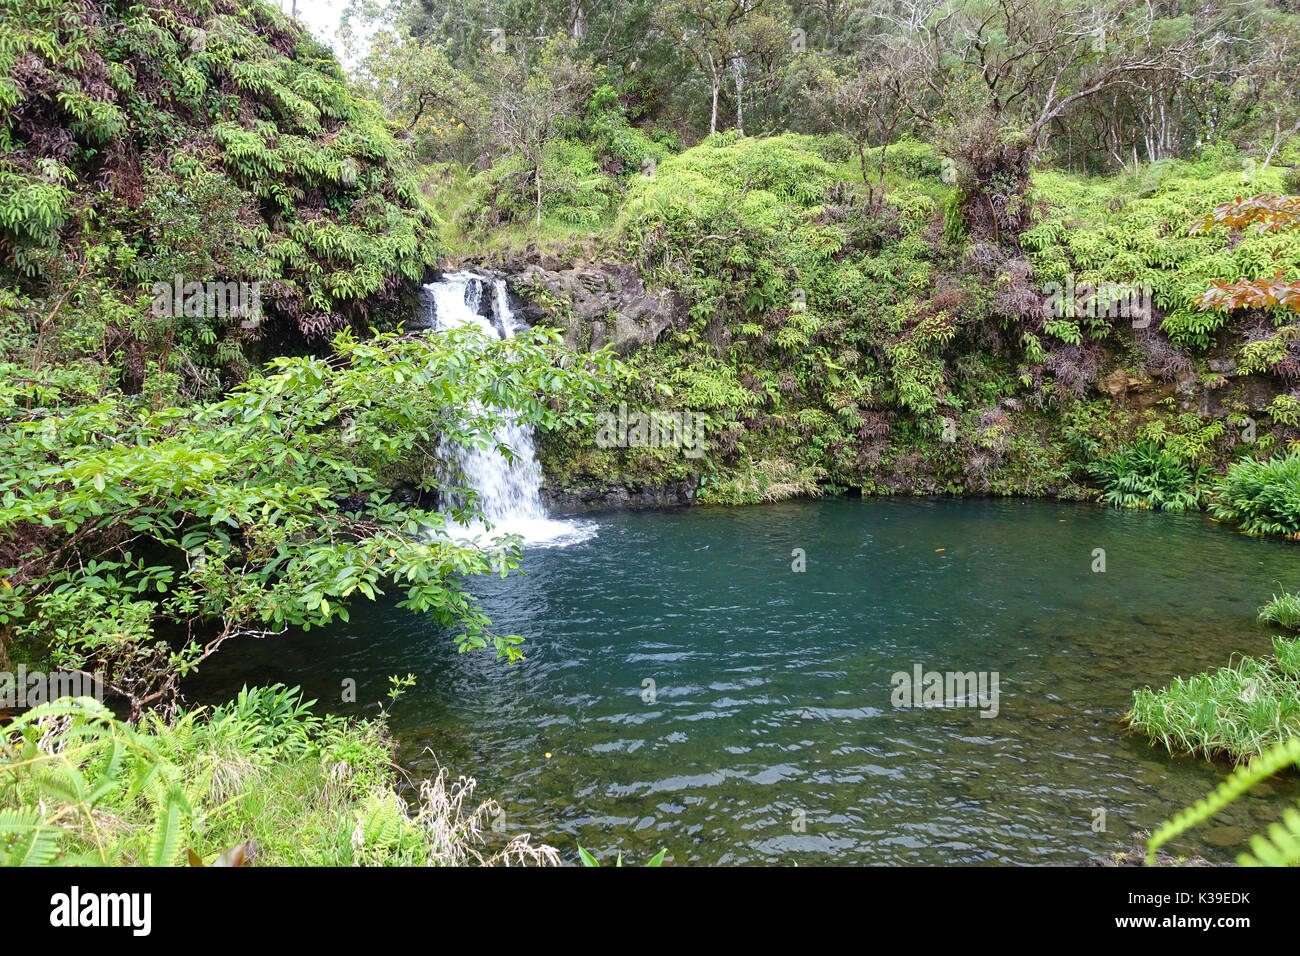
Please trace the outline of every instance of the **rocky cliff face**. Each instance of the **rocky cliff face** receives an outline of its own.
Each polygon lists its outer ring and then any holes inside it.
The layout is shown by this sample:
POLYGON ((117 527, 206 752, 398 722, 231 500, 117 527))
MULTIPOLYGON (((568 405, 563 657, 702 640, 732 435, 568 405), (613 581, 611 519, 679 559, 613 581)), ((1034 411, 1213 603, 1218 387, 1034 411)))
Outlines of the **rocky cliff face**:
POLYGON ((694 503, 698 490, 698 480, 651 484, 633 481, 619 482, 604 476, 578 474, 565 483, 547 476, 543 488, 543 499, 554 514, 577 514, 616 509, 656 508, 690 505, 694 503))
POLYGON ((1192 412, 1204 419, 1224 418, 1235 412, 1264 415, 1273 401, 1287 390, 1284 383, 1271 376, 1242 372, 1230 353, 1241 343, 1234 341, 1207 360, 1203 373, 1186 368, 1171 374, 1162 374, 1162 369, 1151 367, 1118 367, 1100 376, 1095 384, 1098 391, 1117 403, 1122 403, 1138 410, 1147 410, 1172 397, 1178 412, 1192 412))
POLYGON ((456 268, 480 268, 504 277, 522 317, 531 324, 548 324, 561 329, 566 346, 575 351, 595 351, 609 343, 620 355, 627 355, 641 347, 653 344, 664 331, 679 324, 686 314, 679 294, 669 290, 648 290, 632 265, 607 261, 589 263, 582 259, 566 262, 549 255, 536 254, 525 257, 510 257, 500 262, 480 265, 469 261, 456 264, 456 268))

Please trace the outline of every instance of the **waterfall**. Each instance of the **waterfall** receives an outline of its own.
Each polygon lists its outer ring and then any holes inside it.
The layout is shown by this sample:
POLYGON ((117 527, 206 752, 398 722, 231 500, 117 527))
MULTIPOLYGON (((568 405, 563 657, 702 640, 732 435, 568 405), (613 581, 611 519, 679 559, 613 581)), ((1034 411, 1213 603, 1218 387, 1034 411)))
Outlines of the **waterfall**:
MULTIPOLYGON (((542 471, 538 462, 531 428, 511 418, 495 432, 496 441, 513 451, 513 461, 494 448, 482 449, 447 443, 440 449, 474 490, 487 525, 448 527, 454 533, 491 540, 506 534, 519 534, 526 544, 567 545, 594 535, 594 522, 554 520, 547 513, 541 497, 542 471)), ((446 274, 440 281, 424 286, 424 324, 435 332, 468 327, 501 339, 508 339, 525 326, 511 308, 504 280, 464 271, 446 274)))

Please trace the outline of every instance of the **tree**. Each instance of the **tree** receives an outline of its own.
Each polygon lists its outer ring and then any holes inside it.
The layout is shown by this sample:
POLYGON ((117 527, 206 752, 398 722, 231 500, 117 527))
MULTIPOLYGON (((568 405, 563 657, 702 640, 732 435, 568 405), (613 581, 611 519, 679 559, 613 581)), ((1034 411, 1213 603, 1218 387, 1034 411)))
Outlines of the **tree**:
POLYGON ((58 666, 106 674, 106 686, 127 698, 135 711, 173 698, 179 679, 232 638, 316 627, 348 616, 348 602, 395 588, 404 595, 400 606, 460 630, 460 649, 494 647, 500 657, 517 658, 519 637, 496 634, 459 582, 469 575, 508 571, 520 561, 517 543, 498 551, 456 538, 447 532, 448 517, 482 518, 472 500, 459 512, 403 503, 393 496, 391 475, 407 473, 430 502, 464 496, 463 481, 439 461, 439 442, 500 447, 496 436, 509 411, 539 428, 571 427, 591 420, 586 408, 607 389, 615 366, 603 355, 571 355, 558 342, 558 333, 538 329, 501 342, 468 329, 417 338, 386 334, 365 341, 345 332, 335 336, 331 358, 276 358, 266 371, 214 402, 152 411, 144 397, 123 395, 72 365, 37 372, 0 362, 0 452, 8 466, 0 479, 0 633, 48 644, 58 666), (183 636, 179 649, 158 638, 155 628, 164 621, 183 636))
POLYGON ((853 143, 859 158, 863 183, 869 184, 866 148, 873 143, 881 148, 878 169, 878 183, 883 188, 886 166, 886 147, 893 141, 895 132, 907 111, 907 86, 918 79, 915 67, 917 62, 906 45, 899 44, 888 50, 884 59, 864 53, 857 54, 846 62, 833 58, 823 58, 805 88, 805 94, 811 106, 826 126, 847 136, 853 143))
POLYGON ((736 128, 741 135, 745 134, 744 114, 745 92, 751 86, 771 94, 781 74, 784 62, 791 53, 791 26, 774 3, 769 8, 756 10, 739 24, 736 37, 736 52, 730 63, 735 84, 736 112, 736 128))
POLYGON ((486 139, 500 152, 521 156, 535 188, 536 222, 540 229, 543 192, 543 160, 547 140, 557 133, 560 119, 575 114, 594 87, 595 73, 588 61, 579 56, 572 40, 551 38, 531 59, 508 49, 487 52, 477 74, 478 85, 482 91, 486 139))
POLYGON ((1119 0, 1104 6, 1085 0, 907 0, 893 13, 885 13, 918 56, 928 61, 923 82, 910 88, 909 108, 951 155, 962 173, 963 211, 971 234, 996 241, 1017 234, 1028 224, 1024 199, 1030 168, 1048 142, 1058 122, 1074 107, 1110 90, 1146 88, 1173 77, 1206 77, 1213 66, 1210 54, 1244 17, 1242 11, 1228 5, 1210 5, 1193 16, 1165 18, 1160 8, 1119 0))
MULTIPOLYGON (((738 93, 743 91, 744 58, 761 50, 772 51, 772 33, 771 22, 775 5, 772 0, 669 0, 656 11, 656 23, 686 49, 699 68, 708 76, 711 93, 709 134, 717 133, 719 96, 728 69, 736 70, 738 93)), ((738 106, 738 124, 743 134, 743 109, 738 106)))
POLYGON ((381 103, 387 115, 419 142, 425 155, 434 155, 457 139, 465 137, 475 118, 473 103, 474 92, 467 76, 453 66, 447 54, 445 44, 381 29, 371 36, 370 46, 358 69, 358 81, 367 93, 381 103))
POLYGON ((1240 104, 1240 113, 1250 117, 1246 129, 1257 134, 1268 149, 1257 171, 1261 173, 1271 165, 1286 140, 1300 133, 1300 16, 1287 18, 1278 17, 1267 24, 1265 41, 1250 60, 1238 85, 1243 90, 1245 102, 1240 104))

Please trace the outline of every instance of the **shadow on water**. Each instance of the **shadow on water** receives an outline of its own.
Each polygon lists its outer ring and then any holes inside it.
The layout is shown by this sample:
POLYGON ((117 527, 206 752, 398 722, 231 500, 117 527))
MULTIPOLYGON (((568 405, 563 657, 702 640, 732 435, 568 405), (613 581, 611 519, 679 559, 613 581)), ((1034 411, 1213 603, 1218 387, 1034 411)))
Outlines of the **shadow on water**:
MULTIPOLYGON (((440 763, 470 776, 506 807, 505 826, 558 846, 572 860, 576 843, 640 862, 665 845, 677 863, 1073 863, 1133 848, 1139 835, 1210 790, 1227 770, 1193 759, 1171 759, 1119 726, 1134 688, 1224 664, 1235 654, 1267 654, 1270 634, 1254 623, 1256 611, 1280 581, 1294 584, 1295 544, 1237 536, 1203 518, 1029 500, 840 499, 749 507, 603 515, 592 538, 566 547, 526 548, 525 575, 474 582, 473 589, 499 630, 525 635, 528 660, 511 668, 485 653, 458 655, 448 633, 385 603, 354 606, 352 622, 320 631, 228 645, 186 688, 192 700, 226 700, 245 682, 298 684, 332 711, 372 714, 391 674, 416 673, 419 683, 394 709, 401 761, 420 774, 440 763), (925 670, 999 673, 998 716, 982 717, 979 707, 894 708, 891 676, 925 670), (356 680, 361 705, 336 704, 347 679, 356 680), (804 549, 806 571, 793 572, 794 549, 804 549), (1095 548, 1105 551, 1106 571, 1094 573, 1095 548)), ((1228 861, 1300 792, 1290 779, 1265 785, 1173 849, 1228 861)))

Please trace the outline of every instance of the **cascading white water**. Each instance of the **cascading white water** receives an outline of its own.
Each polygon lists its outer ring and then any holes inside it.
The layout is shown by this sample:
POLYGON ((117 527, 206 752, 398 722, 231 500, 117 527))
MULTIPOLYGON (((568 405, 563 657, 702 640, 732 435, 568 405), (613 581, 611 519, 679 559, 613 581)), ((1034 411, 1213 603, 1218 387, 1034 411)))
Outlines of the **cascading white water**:
MULTIPOLYGON (((541 498, 542 472, 536 458, 532 429, 511 419, 495 433, 496 440, 514 452, 511 460, 495 448, 481 449, 449 444, 442 449, 474 490, 487 524, 449 529, 467 536, 494 538, 507 534, 519 534, 527 544, 567 545, 594 535, 594 522, 557 520, 549 517, 541 498)), ((441 281, 425 285, 426 314, 435 332, 468 327, 497 338, 511 338, 524 324, 510 308, 505 282, 498 278, 486 277, 470 272, 447 273, 441 281), (491 292, 484 314, 484 291, 491 292)))

